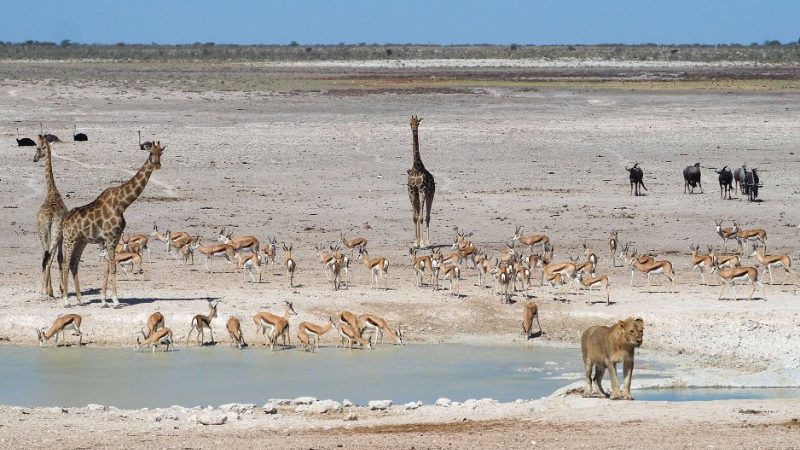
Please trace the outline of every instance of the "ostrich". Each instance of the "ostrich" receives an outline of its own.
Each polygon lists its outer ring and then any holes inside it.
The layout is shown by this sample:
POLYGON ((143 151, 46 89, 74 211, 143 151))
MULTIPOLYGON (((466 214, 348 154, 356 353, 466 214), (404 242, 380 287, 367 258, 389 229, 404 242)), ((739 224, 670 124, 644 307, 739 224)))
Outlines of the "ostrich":
POLYGON ((77 126, 75 125, 74 127, 73 140, 77 142, 84 142, 88 141, 88 136, 84 133, 77 133, 77 126))
POLYGON ((17 127, 17 137, 16 139, 18 146, 35 146, 36 144, 32 139, 25 137, 20 139, 19 136, 19 130, 17 127))
POLYGON ((141 150, 150 150, 153 144, 153 142, 149 141, 142 143, 141 140, 141 131, 137 131, 137 132, 139 136, 139 146, 141 150))
POLYGON ((40 135, 44 137, 48 143, 60 143, 62 142, 56 135, 48 133, 46 135, 43 131, 43 126, 41 122, 40 123, 40 135))
POLYGON ((634 195, 634 190, 636 196, 644 195, 641 192, 640 187, 647 191, 647 189, 642 181, 643 177, 643 172, 639 165, 638 161, 633 167, 629 168, 626 166, 625 168, 629 173, 630 182, 631 186, 631 195, 634 195))
POLYGON ((701 180, 701 176, 700 163, 698 162, 691 166, 688 166, 684 169, 683 174, 685 182, 684 187, 684 194, 686 194, 688 189, 690 194, 693 194, 694 188, 699 185, 702 194, 703 192, 701 180))
POLYGON ((731 199, 731 192, 732 188, 733 174, 728 166, 724 166, 721 170, 715 172, 719 174, 719 182, 720 186, 721 198, 725 199, 727 195, 727 199, 731 199))

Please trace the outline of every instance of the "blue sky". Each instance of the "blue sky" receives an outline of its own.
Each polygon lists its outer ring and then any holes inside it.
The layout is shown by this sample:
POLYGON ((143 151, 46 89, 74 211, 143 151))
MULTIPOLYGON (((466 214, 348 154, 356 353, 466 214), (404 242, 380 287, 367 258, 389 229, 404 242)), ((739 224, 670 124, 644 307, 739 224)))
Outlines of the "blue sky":
POLYGON ((302 44, 387 43, 456 44, 462 43, 519 44, 671 43, 682 44, 748 43, 772 40, 795 43, 800 37, 800 1, 796 0, 562 0, 558 1, 512 0, 351 0, 231 0, 223 1, 203 0, 185 1, 163 0, 3 0, 0 18, 0 40, 16 42, 31 40, 59 42, 64 39, 85 43, 159 43, 166 44, 204 42, 240 44, 286 44, 294 40, 302 44))

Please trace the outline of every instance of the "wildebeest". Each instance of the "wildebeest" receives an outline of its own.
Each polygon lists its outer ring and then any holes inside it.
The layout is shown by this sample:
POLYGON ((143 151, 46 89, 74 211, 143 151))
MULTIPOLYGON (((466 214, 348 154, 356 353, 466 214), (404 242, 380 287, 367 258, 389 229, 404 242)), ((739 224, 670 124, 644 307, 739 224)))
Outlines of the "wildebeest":
POLYGON ((690 194, 693 194, 694 188, 699 185, 702 194, 703 192, 701 180, 701 176, 700 163, 698 162, 691 166, 688 166, 684 169, 683 174, 685 182, 684 189, 684 194, 686 194, 688 189, 690 194))
POLYGON ((744 195, 744 183, 745 175, 747 171, 746 164, 744 164, 739 168, 734 171, 734 178, 735 184, 734 188, 736 193, 742 192, 744 195))
POLYGON ((748 196, 749 201, 755 201, 758 196, 758 191, 760 182, 756 167, 751 170, 746 172, 745 177, 744 184, 744 188, 748 196))
POLYGON ((640 187, 647 191, 647 189, 643 183, 643 170, 639 167, 639 163, 637 162, 631 168, 625 167, 625 170, 629 172, 629 176, 631 187, 631 195, 635 195, 638 196, 643 195, 641 192, 640 187))
POLYGON ((719 175, 719 182, 720 186, 721 198, 725 199, 727 195, 727 199, 731 198, 732 183, 733 179, 733 175, 732 171, 727 167, 729 166, 725 166, 720 170, 716 171, 719 175))

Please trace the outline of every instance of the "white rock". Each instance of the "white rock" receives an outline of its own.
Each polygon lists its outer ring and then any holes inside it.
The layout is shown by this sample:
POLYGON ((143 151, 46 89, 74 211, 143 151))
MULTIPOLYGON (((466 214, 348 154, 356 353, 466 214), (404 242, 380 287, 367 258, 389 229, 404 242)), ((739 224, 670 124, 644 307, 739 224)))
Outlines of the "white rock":
POLYGON ((418 402, 409 402, 403 405, 403 407, 407 410, 413 410, 418 409, 421 405, 422 407, 422 402, 416 401, 418 402))
POLYGON ((275 405, 283 406, 292 404, 292 400, 290 399, 268 399, 267 403, 275 405))
POLYGON ((217 412, 204 413, 194 416, 196 423, 203 425, 222 425, 226 423, 228 419, 228 415, 217 411, 217 412))
POLYGON ((297 397, 291 401, 291 404, 296 405, 309 405, 317 401, 317 399, 313 397, 297 397))
POLYGON ((343 406, 346 407, 353 407, 354 405, 354 403, 347 399, 344 399, 342 403, 343 406))
POLYGON ((295 411, 303 413, 324 414, 330 412, 337 412, 342 410, 342 405, 338 402, 331 400, 323 400, 315 402, 310 405, 300 405, 296 407, 295 411))
POLYGON ((105 411, 107 408, 105 406, 97 404, 88 404, 86 408, 90 411, 105 411))
POLYGON ((392 401, 390 400, 374 400, 368 402, 368 408, 371 410, 387 410, 388 408, 392 406, 392 401))
POLYGON ((358 416, 354 413, 351 413, 349 414, 342 419, 345 421, 354 421, 358 420, 358 416))
POLYGON ((262 407, 263 409, 265 414, 276 414, 277 412, 277 408, 274 404, 268 403, 267 403, 262 407))
POLYGON ((256 404, 248 404, 231 403, 225 404, 219 406, 219 410, 235 412, 241 414, 245 413, 252 412, 252 410, 256 408, 256 404))
POLYGON ((452 401, 448 398, 439 398, 435 403, 436 406, 447 407, 451 405, 452 401))
POLYGON ((50 408, 46 408, 45 410, 52 413, 59 413, 57 414, 64 413, 68 413, 68 411, 66 408, 56 407, 48 407, 50 408))

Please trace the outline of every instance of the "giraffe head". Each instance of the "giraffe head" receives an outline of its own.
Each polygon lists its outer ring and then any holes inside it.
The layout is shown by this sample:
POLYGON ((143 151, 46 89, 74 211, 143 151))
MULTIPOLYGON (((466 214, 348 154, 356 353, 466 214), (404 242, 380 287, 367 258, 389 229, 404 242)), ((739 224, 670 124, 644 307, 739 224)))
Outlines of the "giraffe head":
POLYGON ((422 120, 422 119, 415 115, 412 115, 412 116, 410 120, 411 129, 415 131, 418 130, 419 124, 422 120))
POLYGON ((46 139, 43 135, 39 135, 37 138, 36 152, 33 161, 38 162, 41 158, 45 156, 46 151, 49 147, 49 144, 46 139))
POLYGON ((157 170, 161 168, 160 158, 162 153, 164 152, 167 146, 161 146, 160 141, 158 141, 150 147, 143 150, 150 153, 149 161, 154 167, 157 170))

